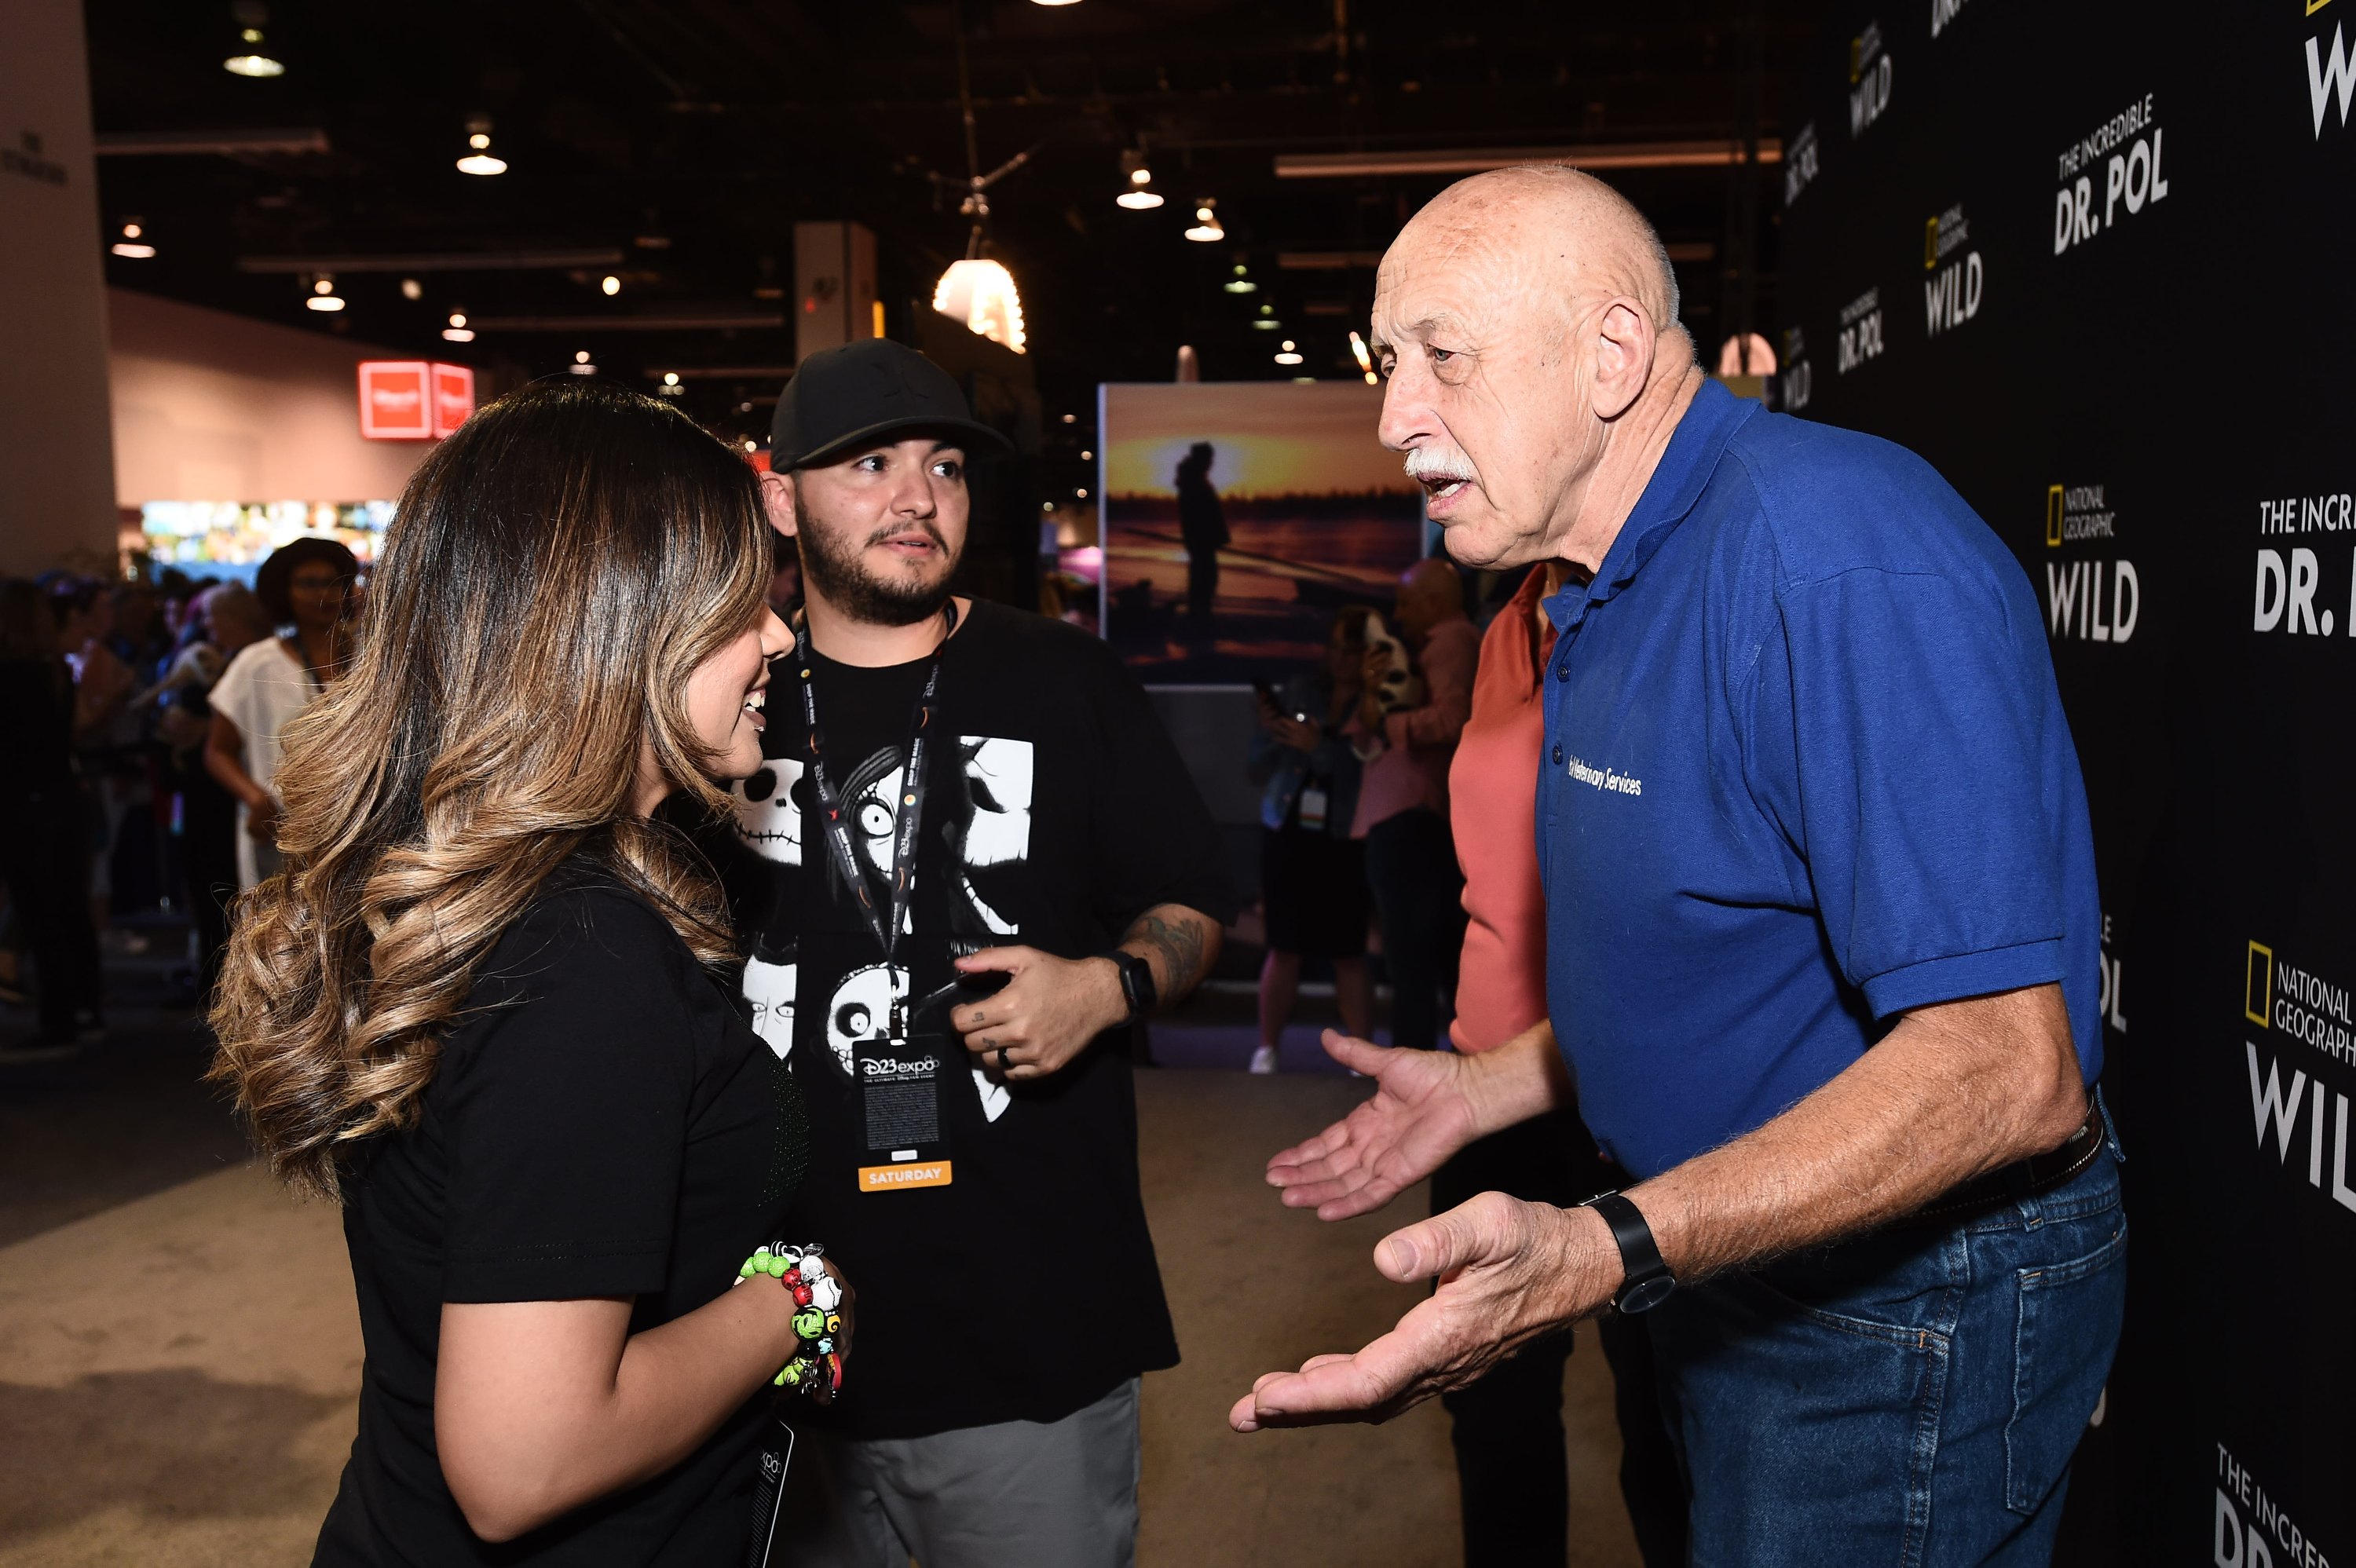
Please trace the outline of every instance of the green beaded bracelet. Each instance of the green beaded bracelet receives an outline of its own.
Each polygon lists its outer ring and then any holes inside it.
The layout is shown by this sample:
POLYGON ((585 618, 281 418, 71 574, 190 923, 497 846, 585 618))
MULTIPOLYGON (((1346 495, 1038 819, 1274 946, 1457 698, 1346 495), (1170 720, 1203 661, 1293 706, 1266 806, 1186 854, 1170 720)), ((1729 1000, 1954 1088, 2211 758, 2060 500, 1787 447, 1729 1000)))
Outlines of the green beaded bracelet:
POLYGON ((834 1340, 841 1328, 841 1285, 826 1269, 820 1246, 776 1243, 760 1248, 742 1264, 735 1285, 762 1275, 776 1279, 791 1292, 797 1306, 792 1323, 801 1349, 773 1378, 771 1384, 816 1397, 839 1392, 843 1377, 842 1360, 834 1340))

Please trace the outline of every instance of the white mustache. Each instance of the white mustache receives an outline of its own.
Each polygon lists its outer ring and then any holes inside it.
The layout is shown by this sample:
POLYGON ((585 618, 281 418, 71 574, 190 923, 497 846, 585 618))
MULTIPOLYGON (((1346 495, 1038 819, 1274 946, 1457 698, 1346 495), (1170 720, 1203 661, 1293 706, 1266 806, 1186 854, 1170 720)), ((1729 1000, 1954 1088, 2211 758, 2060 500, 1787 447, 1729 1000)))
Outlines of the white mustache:
POLYGON ((1427 446, 1412 449, 1407 453, 1403 466, 1407 475, 1419 482, 1470 482, 1477 479, 1477 472, 1468 457, 1461 452, 1427 446))

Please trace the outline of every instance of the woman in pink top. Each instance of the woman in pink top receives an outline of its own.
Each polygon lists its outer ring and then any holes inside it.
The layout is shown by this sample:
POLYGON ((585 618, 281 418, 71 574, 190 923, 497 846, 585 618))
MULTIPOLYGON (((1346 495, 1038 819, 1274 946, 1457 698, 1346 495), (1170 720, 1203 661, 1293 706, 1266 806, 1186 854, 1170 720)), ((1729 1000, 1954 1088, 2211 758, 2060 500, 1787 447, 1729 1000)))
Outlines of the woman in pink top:
MULTIPOLYGON (((1465 879, 1463 903, 1468 918, 1451 1040, 1460 1052, 1487 1051, 1546 1021, 1545 912, 1535 848, 1535 797, 1544 728, 1540 685, 1556 635, 1539 603, 1561 585, 1559 564, 1534 568, 1483 635, 1467 720, 1447 781, 1452 835, 1465 879)), ((1565 1561, 1569 1504, 1561 1407, 1564 1366, 1573 1338, 1567 1332, 1537 1341, 1466 1390, 1442 1396, 1452 1416, 1467 1566, 1565 1561)), ((1566 1207, 1619 1185, 1574 1110, 1562 1110, 1483 1139, 1464 1148, 1431 1178, 1431 1207, 1436 1214, 1489 1189, 1566 1207)), ((1684 1488, 1661 1417, 1646 1340, 1608 1316, 1598 1323, 1614 1372, 1623 1445, 1622 1487, 1644 1560, 1655 1568, 1685 1559, 1684 1488)))

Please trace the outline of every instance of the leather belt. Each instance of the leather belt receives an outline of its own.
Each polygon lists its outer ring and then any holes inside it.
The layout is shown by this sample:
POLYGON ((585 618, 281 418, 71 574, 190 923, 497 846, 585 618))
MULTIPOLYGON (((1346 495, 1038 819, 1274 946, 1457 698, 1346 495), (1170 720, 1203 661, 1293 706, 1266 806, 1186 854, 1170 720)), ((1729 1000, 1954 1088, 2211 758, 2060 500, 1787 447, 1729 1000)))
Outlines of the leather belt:
POLYGON ((2090 1092, 2087 1115, 2080 1127, 2055 1149, 2015 1162, 1956 1186, 1926 1207, 1894 1223, 1900 1228, 1950 1227, 2062 1185, 2090 1167, 2107 1143, 2107 1131, 2099 1098, 2090 1092))

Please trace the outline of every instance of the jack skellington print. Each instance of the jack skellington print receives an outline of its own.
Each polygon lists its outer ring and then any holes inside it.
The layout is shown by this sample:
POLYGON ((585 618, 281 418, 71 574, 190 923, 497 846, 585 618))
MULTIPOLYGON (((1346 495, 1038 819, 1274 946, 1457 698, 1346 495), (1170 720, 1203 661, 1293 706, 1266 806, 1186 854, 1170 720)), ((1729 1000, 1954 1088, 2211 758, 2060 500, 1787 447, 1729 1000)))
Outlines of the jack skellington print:
MULTIPOLYGON (((1015 872, 1027 860, 1033 792, 1033 746, 1030 741, 963 735, 957 740, 954 778, 939 778, 926 805, 924 837, 938 846, 934 855, 920 854, 920 876, 938 872, 944 881, 937 904, 926 898, 919 880, 904 933, 914 933, 916 910, 939 911, 950 958, 1020 939, 1015 872)), ((815 809, 802 763, 774 758, 733 788, 738 837, 764 860, 796 872, 808 864, 833 866, 805 812, 815 809)), ((854 859, 875 890, 888 886, 905 761, 898 748, 885 746, 846 773, 841 786, 854 859)), ((906 966, 872 964, 831 978, 821 1021, 829 1055, 848 1080, 856 1045, 884 1038, 894 994, 905 1004, 911 979, 906 966)), ((781 1061, 792 1052, 798 1023, 799 943, 777 951, 755 947, 742 982, 756 1029, 781 1061)), ((1011 1103, 1006 1087, 979 1067, 970 1072, 986 1117, 994 1123, 1011 1103)), ((918 1013, 948 1006, 949 996, 919 998, 918 1013)), ((797 897, 790 874, 779 896, 797 897)))

